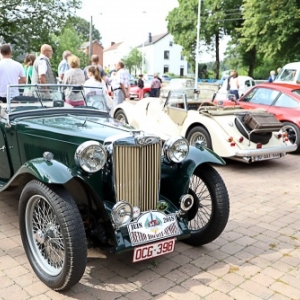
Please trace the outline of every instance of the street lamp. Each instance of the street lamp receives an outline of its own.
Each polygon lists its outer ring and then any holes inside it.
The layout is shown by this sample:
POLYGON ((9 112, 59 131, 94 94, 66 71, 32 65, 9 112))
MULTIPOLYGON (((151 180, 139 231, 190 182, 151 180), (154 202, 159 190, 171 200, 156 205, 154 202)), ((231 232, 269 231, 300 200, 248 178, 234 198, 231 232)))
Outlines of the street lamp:
POLYGON ((93 25, 93 20, 91 15, 90 24, 89 39, 89 56, 91 60, 91 58, 93 53, 92 46, 92 41, 93 25))
POLYGON ((195 87, 194 85, 195 91, 198 87, 198 64, 199 52, 200 40, 199 42, 200 36, 200 22, 201 4, 201 0, 198 0, 198 11, 197 28, 197 37, 196 42, 195 59, 195 87))
MULTIPOLYGON (((144 72, 145 56, 145 52, 144 54, 145 48, 144 50, 145 46, 145 41, 143 38, 142 53, 142 75, 144 72)), ((145 14, 148 12, 144 11, 141 13, 145 14)))

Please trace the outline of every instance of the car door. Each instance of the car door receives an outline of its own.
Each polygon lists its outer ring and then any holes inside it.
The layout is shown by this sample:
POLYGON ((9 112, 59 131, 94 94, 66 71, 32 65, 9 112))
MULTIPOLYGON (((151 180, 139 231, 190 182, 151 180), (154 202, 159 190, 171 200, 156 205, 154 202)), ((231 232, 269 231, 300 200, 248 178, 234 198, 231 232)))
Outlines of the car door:
POLYGON ((3 127, 4 125, 2 122, 0 125, 0 181, 2 180, 7 181, 11 176, 11 169, 9 161, 7 145, 6 145, 4 129, 3 127))
POLYGON ((166 135, 169 136, 175 135, 179 135, 183 124, 187 116, 187 107, 186 98, 183 92, 171 91, 164 105, 158 120, 158 123, 162 132, 166 135))

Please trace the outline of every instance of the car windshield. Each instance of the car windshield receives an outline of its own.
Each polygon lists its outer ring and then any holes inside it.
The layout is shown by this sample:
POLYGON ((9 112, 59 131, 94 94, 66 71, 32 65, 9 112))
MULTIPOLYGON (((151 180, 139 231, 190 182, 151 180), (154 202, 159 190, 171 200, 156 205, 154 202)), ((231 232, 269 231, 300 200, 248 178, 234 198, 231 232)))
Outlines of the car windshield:
POLYGON ((212 101, 215 91, 212 89, 203 89, 199 90, 191 89, 192 88, 186 89, 175 89, 170 91, 169 99, 171 97, 181 97, 184 95, 185 95, 188 102, 191 101, 212 101))
POLYGON ((184 87, 187 88, 191 88, 193 85, 193 81, 188 79, 172 79, 171 81, 170 79, 169 86, 171 88, 176 88, 174 87, 180 88, 184 87))
POLYGON ((5 109, 6 113, 15 112, 13 111, 29 110, 43 108, 71 108, 76 107, 97 109, 108 113, 112 106, 112 100, 105 91, 101 87, 89 86, 63 85, 50 84, 48 85, 40 84, 42 85, 10 85, 7 89, 7 103, 1 103, 1 108, 5 109))

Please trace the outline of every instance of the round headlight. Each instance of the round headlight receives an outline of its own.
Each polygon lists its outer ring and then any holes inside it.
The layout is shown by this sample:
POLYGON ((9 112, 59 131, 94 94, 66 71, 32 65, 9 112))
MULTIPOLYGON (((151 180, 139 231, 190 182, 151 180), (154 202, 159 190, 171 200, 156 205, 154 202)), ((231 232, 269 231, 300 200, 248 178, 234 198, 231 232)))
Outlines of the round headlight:
POLYGON ((96 141, 87 141, 78 146, 78 147, 75 153, 75 160, 76 164, 82 168, 85 171, 89 173, 94 173, 100 170, 104 165, 106 163, 107 157, 106 151, 103 145, 96 141))
POLYGON ((172 162, 178 163, 182 162, 187 156, 189 151, 189 145, 188 141, 184 138, 180 137, 175 137, 167 140, 164 145, 163 150, 164 154, 167 158, 170 161, 174 161, 172 162))
POLYGON ((113 221, 116 226, 117 227, 121 227, 127 225, 132 220, 133 216, 133 209, 131 205, 127 202, 123 201, 120 201, 114 205, 111 212, 112 218, 113 221))

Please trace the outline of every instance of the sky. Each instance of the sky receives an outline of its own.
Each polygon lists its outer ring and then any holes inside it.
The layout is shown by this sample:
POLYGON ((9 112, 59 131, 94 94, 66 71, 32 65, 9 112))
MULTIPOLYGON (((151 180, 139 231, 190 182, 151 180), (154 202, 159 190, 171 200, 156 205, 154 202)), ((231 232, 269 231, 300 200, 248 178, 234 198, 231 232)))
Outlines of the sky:
MULTIPOLYGON (((132 48, 142 43, 143 41, 148 39, 148 35, 151 31, 152 35, 167 33, 167 23, 165 20, 169 12, 179 5, 177 0, 82 0, 82 9, 77 12, 79 16, 89 21, 93 18, 93 23, 100 33, 102 37, 102 45, 106 48, 110 46, 112 42, 118 43, 121 42, 127 42, 132 48)), ((214 55, 203 53, 201 56, 201 60, 213 60, 214 55)), ((222 60, 223 56, 222 51, 225 51, 225 46, 223 46, 220 55, 222 60)))

